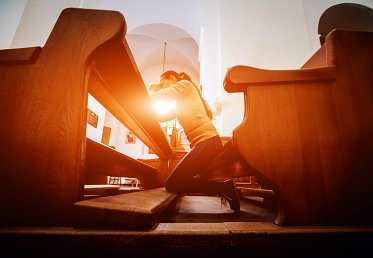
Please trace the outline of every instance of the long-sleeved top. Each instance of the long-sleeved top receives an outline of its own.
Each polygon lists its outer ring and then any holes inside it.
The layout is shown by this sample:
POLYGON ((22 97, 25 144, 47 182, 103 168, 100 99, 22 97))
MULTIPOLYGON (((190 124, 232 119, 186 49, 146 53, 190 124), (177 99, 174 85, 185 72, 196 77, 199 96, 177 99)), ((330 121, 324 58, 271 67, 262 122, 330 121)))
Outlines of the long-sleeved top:
MULTIPOLYGON (((194 84, 187 80, 183 80, 178 82, 177 82, 167 88, 154 92, 150 92, 150 95, 153 101, 176 101, 175 112, 176 117, 183 128, 192 149, 196 144, 213 137, 219 135, 215 127, 207 115, 198 90, 194 85, 194 84)), ((169 117, 167 118, 170 120, 173 118, 169 117)))

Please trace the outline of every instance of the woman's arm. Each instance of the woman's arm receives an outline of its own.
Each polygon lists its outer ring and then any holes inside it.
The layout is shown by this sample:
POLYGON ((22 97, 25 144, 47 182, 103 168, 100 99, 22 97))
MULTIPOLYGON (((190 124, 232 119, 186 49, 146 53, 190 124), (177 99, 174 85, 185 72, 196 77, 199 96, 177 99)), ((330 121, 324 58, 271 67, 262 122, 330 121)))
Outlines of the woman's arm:
POLYGON ((167 88, 155 91, 153 91, 153 90, 149 92, 150 96, 152 99, 152 101, 176 101, 179 97, 183 95, 184 93, 183 85, 179 84, 180 83, 176 83, 167 88))

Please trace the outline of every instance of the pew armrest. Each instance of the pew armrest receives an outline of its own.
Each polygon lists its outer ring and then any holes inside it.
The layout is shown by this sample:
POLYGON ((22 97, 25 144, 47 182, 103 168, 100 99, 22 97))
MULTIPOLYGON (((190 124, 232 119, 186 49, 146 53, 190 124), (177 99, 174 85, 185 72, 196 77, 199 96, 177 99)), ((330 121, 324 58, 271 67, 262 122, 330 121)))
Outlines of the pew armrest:
POLYGON ((248 66, 234 66, 227 71, 224 82, 224 89, 229 93, 246 91, 247 87, 252 86, 264 85, 285 84, 289 84, 303 82, 309 82, 332 81, 336 79, 336 70, 335 66, 331 66, 316 68, 306 68, 295 70, 268 70, 256 68, 248 66))
POLYGON ((21 65, 32 64, 35 62, 38 57, 40 53, 42 48, 40 47, 28 47, 30 48, 9 49, 0 50, 0 66, 7 65, 21 65))

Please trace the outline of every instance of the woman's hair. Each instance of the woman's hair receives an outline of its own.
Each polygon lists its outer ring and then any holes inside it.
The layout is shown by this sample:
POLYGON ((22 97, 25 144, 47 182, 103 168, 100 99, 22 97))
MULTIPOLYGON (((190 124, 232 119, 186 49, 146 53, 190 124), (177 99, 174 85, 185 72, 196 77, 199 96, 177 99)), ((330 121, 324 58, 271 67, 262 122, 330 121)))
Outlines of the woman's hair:
POLYGON ((183 72, 181 72, 180 75, 183 80, 187 80, 192 82, 191 78, 187 73, 183 72))
POLYGON ((202 96, 200 88, 192 81, 190 76, 186 73, 185 72, 181 72, 180 74, 172 70, 171 70, 164 72, 161 76, 161 78, 168 79, 170 79, 171 75, 175 77, 177 81, 186 80, 190 81, 195 87, 197 89, 197 93, 198 92, 202 102, 205 109, 205 111, 210 120, 212 120, 213 116, 213 113, 207 102, 202 96))
POLYGON ((177 80, 178 81, 182 80, 183 78, 176 72, 172 70, 170 70, 165 72, 161 75, 161 79, 162 78, 169 80, 171 76, 174 76, 177 80))

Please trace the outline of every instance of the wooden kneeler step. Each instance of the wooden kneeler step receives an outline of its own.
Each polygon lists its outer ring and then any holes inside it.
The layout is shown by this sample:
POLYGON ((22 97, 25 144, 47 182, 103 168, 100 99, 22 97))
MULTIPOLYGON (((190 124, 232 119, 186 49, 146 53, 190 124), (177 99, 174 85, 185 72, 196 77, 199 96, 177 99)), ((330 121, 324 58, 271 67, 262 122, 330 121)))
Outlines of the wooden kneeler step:
POLYGON ((105 228, 128 229, 151 229, 155 224, 157 219, 167 207, 178 195, 170 193, 163 188, 155 188, 157 189, 145 190, 140 192, 136 192, 111 196, 108 196, 80 201, 74 204, 74 228, 105 228))

